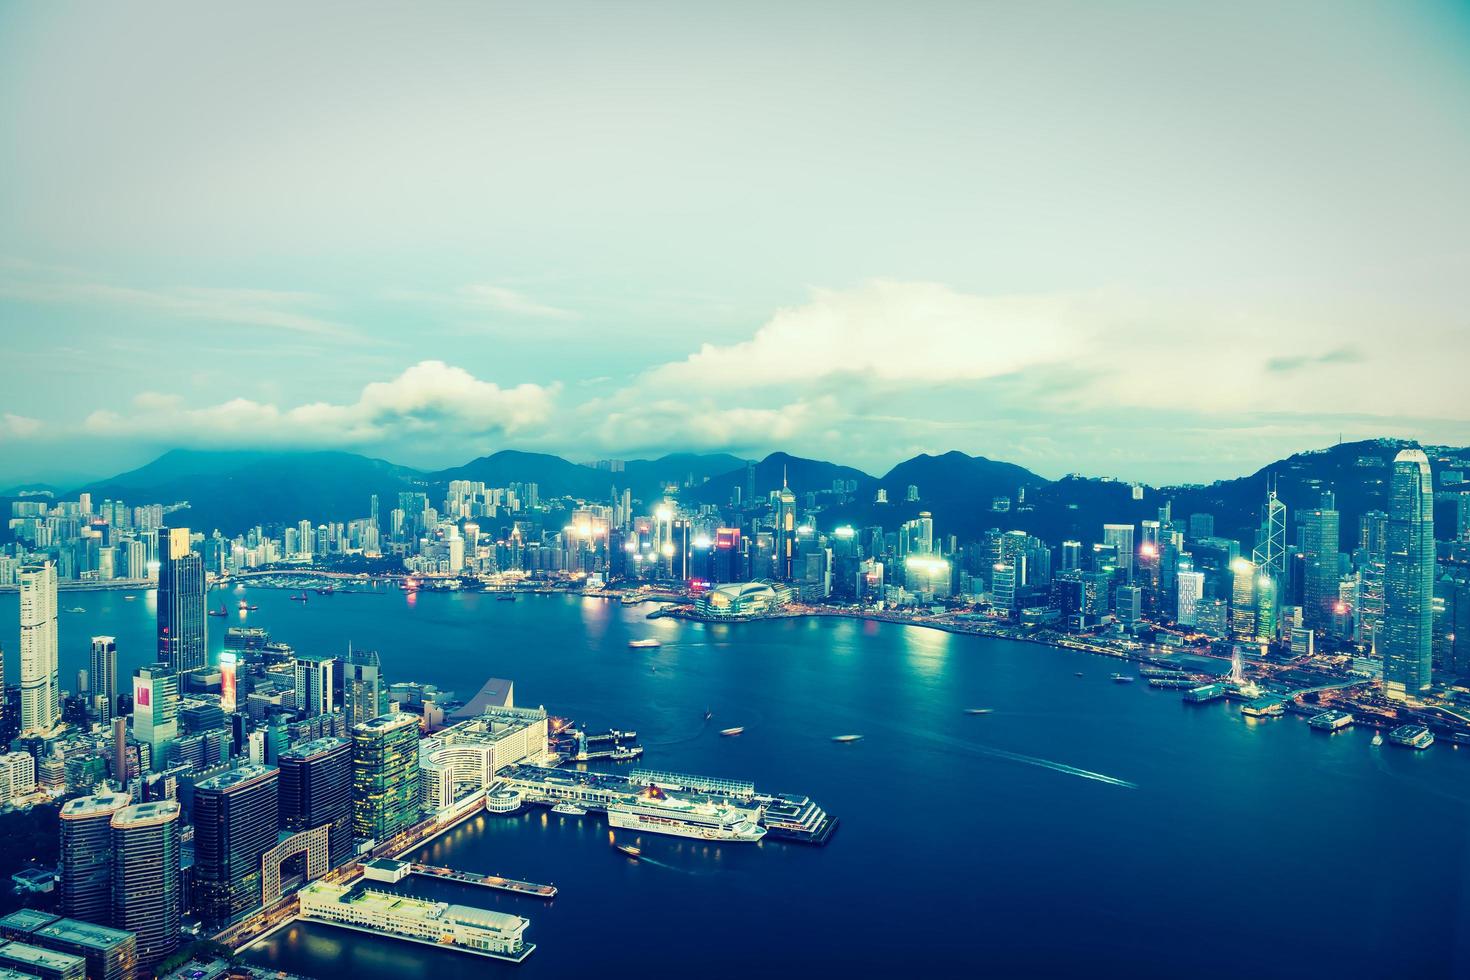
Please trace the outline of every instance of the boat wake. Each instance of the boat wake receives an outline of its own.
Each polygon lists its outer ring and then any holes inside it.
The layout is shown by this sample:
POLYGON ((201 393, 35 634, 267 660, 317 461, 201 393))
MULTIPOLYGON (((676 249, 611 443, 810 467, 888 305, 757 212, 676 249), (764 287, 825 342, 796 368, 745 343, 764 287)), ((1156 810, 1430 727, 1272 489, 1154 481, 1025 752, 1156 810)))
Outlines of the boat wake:
POLYGON ((1049 760, 982 745, 972 745, 971 748, 980 753, 994 757, 1046 769, 1053 771, 1128 789, 1138 789, 1137 784, 1127 780, 1049 760))

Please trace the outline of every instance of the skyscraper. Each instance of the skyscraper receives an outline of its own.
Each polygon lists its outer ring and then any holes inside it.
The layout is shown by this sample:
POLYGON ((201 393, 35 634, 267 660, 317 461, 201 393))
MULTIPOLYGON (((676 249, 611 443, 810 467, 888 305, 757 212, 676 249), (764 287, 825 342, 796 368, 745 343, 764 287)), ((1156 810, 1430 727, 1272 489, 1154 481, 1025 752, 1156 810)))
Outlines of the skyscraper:
POLYGON ((1127 582, 1131 582, 1134 564, 1134 526, 1130 524, 1104 524, 1103 543, 1116 549, 1117 567, 1127 582))
POLYGON ((135 934, 137 938, 137 962, 139 975, 150 975, 153 967, 176 950, 179 943, 180 891, 180 806, 176 801, 161 800, 130 806, 116 812, 111 819, 113 863, 111 878, 112 908, 112 926, 135 934))
POLYGON ((21 734, 48 733, 60 720, 60 695, 58 654, 56 569, 52 562, 23 567, 20 572, 20 588, 21 734))
POLYGON ((220 929, 262 904, 262 858, 278 841, 278 768, 249 764, 198 783, 193 802, 194 850, 192 909, 209 929, 220 929))
POLYGON ((1338 593, 1340 539, 1339 534, 1339 515, 1335 508, 1335 500, 1331 494, 1324 494, 1322 504, 1316 509, 1299 514, 1305 567, 1303 574, 1303 617, 1305 626, 1321 634, 1332 628, 1338 593))
POLYGON ((159 569, 157 605, 158 661, 169 666, 175 674, 200 670, 206 665, 205 606, 205 577, 201 557, 190 550, 190 537, 188 528, 165 528, 158 531, 159 569))
POLYGON ((354 836, 384 841, 412 825, 418 817, 419 789, 418 746, 419 728, 417 716, 403 712, 379 716, 352 729, 354 836))
POLYGON ((776 519, 776 578, 782 581, 789 581, 793 578, 796 543, 796 497, 790 489, 783 470, 783 485, 777 496, 776 519))
POLYGON ((1396 455, 1391 478, 1387 532, 1383 622, 1380 648, 1383 652, 1385 695, 1399 701, 1420 694, 1431 686, 1432 614, 1435 562, 1433 523, 1433 488, 1429 462, 1422 450, 1406 449, 1396 455))
POLYGON ((383 682, 379 654, 375 651, 360 651, 350 651, 344 670, 343 691, 344 710, 346 723, 349 728, 368 721, 386 712, 387 708, 386 687, 383 682))
POLYGON ((133 731, 137 740, 149 744, 152 755, 152 769, 156 771, 165 767, 169 752, 177 736, 178 692, 179 677, 170 665, 159 663, 135 669, 133 680, 133 731))
POLYGON ((111 710, 116 711, 117 695, 116 656, 116 638, 109 636, 93 636, 91 642, 91 652, 89 678, 90 692, 93 696, 106 696, 111 710))
POLYGON ((76 798, 66 803, 60 812, 59 839, 61 861, 60 910, 63 915, 107 926, 112 920, 111 874, 113 861, 111 821, 116 813, 132 803, 128 794, 112 791, 104 791, 95 795, 76 798))
POLYGON ((333 868, 349 858, 353 851, 353 768, 352 741, 338 737, 325 737, 293 747, 280 755, 279 811, 281 828, 294 833, 327 825, 329 862, 333 868))
POLYGON ((1278 580, 1284 578, 1286 573, 1285 554, 1286 538, 1285 534, 1287 511, 1284 503, 1278 498, 1274 485, 1269 491, 1262 508, 1261 521, 1252 558, 1258 569, 1278 580))

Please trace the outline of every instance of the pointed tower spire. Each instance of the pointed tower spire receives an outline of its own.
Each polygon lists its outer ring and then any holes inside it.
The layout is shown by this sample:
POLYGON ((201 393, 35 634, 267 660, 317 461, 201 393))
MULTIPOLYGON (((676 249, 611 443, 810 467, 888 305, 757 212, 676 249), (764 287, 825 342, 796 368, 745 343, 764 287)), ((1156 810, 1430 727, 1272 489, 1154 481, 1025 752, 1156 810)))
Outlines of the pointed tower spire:
POLYGON ((783 462, 783 489, 788 489, 787 472, 788 467, 783 462))

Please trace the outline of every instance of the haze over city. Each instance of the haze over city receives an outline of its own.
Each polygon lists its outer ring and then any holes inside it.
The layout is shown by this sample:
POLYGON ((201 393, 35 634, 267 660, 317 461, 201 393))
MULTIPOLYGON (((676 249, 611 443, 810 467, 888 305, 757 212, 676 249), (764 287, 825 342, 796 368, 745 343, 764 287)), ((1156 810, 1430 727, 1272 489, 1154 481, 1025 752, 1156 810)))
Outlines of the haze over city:
POLYGON ((1380 435, 1450 446, 1470 443, 1463 384, 1470 206, 1470 16, 1462 4, 1046 4, 438 5, 7 5, 0 9, 0 126, 7 156, 0 196, 0 320, 5 366, 0 416, 0 482, 73 485, 135 466, 168 448, 341 448, 433 468, 509 446, 578 458, 724 450, 755 457, 780 449, 878 471, 919 452, 963 451, 1016 462, 1050 478, 1073 471, 1160 483, 1232 478, 1295 451, 1380 435))

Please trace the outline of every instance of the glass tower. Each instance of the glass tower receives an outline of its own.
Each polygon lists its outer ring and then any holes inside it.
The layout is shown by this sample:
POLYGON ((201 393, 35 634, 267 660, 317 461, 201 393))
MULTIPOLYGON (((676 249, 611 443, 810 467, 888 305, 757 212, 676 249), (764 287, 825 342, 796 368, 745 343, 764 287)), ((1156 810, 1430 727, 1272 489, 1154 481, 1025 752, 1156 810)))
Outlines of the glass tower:
POLYGON ((62 915, 101 925, 109 925, 112 921, 111 873, 112 869, 112 816, 131 804, 131 798, 125 793, 107 791, 91 796, 80 797, 67 802, 61 811, 59 840, 61 857, 60 910, 62 915))
POLYGON ((205 575, 201 557, 190 550, 189 530, 185 528, 165 528, 158 531, 159 571, 157 603, 158 661, 169 666, 174 674, 186 673, 201 669, 206 666, 205 609, 205 575))
POLYGON ((176 801, 150 801, 124 808, 112 816, 112 927, 135 933, 137 941, 137 966, 139 975, 151 975, 152 968, 176 951, 179 945, 180 895, 180 806, 176 801))
POLYGON ((1429 461, 1422 450, 1402 450, 1394 460, 1390 489, 1389 516, 1386 531, 1386 557, 1383 622, 1380 648, 1384 656, 1384 694, 1395 701, 1415 696, 1430 688, 1433 635, 1432 619, 1435 561, 1433 522, 1433 488, 1429 461))
POLYGON ((278 769, 251 764, 206 780, 196 785, 193 807, 194 826, 193 909, 208 928, 219 929, 262 905, 262 856, 278 842, 278 769))
POLYGON ((414 824, 418 818, 419 784, 418 750, 419 729, 417 716, 405 713, 386 714, 355 727, 352 731, 354 832, 357 837, 382 842, 414 824))

